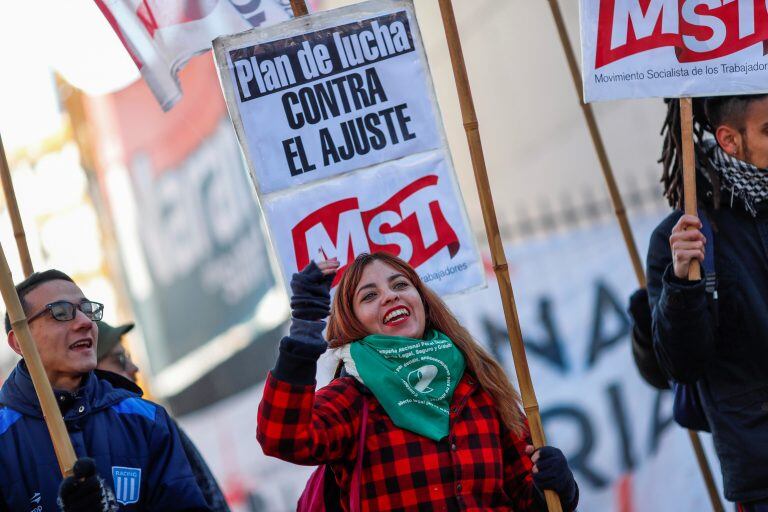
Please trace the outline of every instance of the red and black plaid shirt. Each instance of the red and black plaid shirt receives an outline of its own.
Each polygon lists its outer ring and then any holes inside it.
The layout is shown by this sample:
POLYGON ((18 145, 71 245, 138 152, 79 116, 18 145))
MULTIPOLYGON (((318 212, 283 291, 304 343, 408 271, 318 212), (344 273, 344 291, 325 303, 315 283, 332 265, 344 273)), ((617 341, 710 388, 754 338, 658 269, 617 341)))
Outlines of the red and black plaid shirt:
MULTIPOLYGON (((523 452, 529 440, 514 435, 503 426, 490 396, 479 386, 474 377, 465 373, 454 393, 451 406, 449 436, 438 442, 395 426, 377 400, 372 395, 368 401, 369 412, 362 470, 361 509, 365 511, 414 511, 483 510, 529 512, 546 512, 546 507, 532 480, 530 458, 523 452)), ((329 464, 341 489, 343 509, 348 510, 350 481, 358 448, 363 390, 358 387, 352 377, 341 377, 318 391, 311 385, 298 385, 278 380, 270 373, 258 414, 257 438, 265 454, 302 465, 329 464)))

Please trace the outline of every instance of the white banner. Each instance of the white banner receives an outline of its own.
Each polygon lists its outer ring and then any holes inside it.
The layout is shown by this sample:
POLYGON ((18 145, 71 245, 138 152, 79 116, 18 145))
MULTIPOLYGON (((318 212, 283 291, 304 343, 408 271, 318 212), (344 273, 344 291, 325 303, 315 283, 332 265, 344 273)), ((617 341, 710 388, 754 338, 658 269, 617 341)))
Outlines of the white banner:
POLYGON ((388 251, 411 263, 441 294, 452 294, 484 285, 484 275, 455 176, 411 0, 376 0, 296 19, 271 27, 217 39, 213 45, 228 109, 251 172, 285 281, 312 259, 338 257, 342 265, 339 275, 353 258, 363 252, 388 251))
POLYGON ((424 54, 410 3, 386 1, 370 3, 313 15, 307 32, 307 20, 284 23, 276 27, 217 39, 214 43, 222 84, 233 121, 254 175, 254 180, 260 193, 269 193, 442 146, 442 130, 424 54))
MULTIPOLYGON (((643 382, 632 362, 626 302, 636 283, 618 228, 611 222, 509 247, 508 256, 531 371, 549 444, 560 447, 566 454, 581 489, 580 510, 606 512, 699 512, 712 509, 686 432, 671 421, 671 394, 658 392, 643 382)), ((182 421, 233 499, 247 495, 247 501, 261 506, 236 510, 294 511, 296 501, 312 468, 299 467, 264 455, 254 440, 255 405, 260 399, 261 389, 252 389, 182 421)), ((448 299, 449 307, 476 338, 501 362, 511 377, 514 371, 498 289, 494 284, 487 289, 448 299)), ((632 220, 639 241, 643 246, 662 214, 632 220)), ((711 448, 711 436, 702 435, 716 481, 720 483, 720 470, 711 448)), ((321 358, 320 383, 326 382, 335 365, 330 358, 321 358)))
POLYGON ((286 283, 290 276, 321 254, 329 258, 338 257, 341 264, 340 275, 354 256, 363 252, 387 251, 409 262, 429 285, 441 294, 451 294, 485 284, 483 268, 474 243, 447 154, 440 152, 429 152, 382 164, 374 168, 310 186, 301 193, 269 195, 262 203, 286 283))
POLYGON ((582 67, 585 102, 625 98, 703 96, 759 93, 768 91, 768 3, 756 0, 580 0, 582 59, 582 67))

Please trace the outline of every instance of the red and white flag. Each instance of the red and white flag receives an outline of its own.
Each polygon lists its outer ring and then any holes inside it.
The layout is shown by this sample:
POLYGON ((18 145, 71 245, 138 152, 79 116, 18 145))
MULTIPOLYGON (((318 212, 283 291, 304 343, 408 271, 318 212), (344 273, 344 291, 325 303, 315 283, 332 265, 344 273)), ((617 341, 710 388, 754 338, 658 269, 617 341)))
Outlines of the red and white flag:
POLYGON ((168 111, 182 96, 177 73, 192 57, 211 49, 211 41, 218 36, 237 33, 255 27, 270 25, 287 19, 291 16, 290 6, 280 0, 94 0, 108 20, 139 69, 163 110, 168 111))

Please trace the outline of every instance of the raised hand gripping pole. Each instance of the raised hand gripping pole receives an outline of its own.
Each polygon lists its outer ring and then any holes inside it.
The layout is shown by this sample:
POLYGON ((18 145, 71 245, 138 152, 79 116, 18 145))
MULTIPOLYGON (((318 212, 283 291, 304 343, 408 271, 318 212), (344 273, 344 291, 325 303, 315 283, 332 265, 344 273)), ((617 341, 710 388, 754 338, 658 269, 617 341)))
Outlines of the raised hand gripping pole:
MULTIPOLYGON (((693 130, 693 121, 692 98, 679 98, 680 106, 680 115, 683 158, 683 174, 684 206, 685 214, 689 215, 698 216, 697 209, 696 176, 695 178, 695 156, 693 130)), ((698 260, 692 260, 690 263, 688 277, 689 280, 697 280, 701 279, 700 265, 698 260)))
MULTIPOLYGON (((684 207, 685 213, 689 215, 698 216, 697 203, 694 137, 693 132, 693 117, 692 98, 679 98, 680 106, 680 117, 682 142, 684 207)), ((714 512, 723 512, 725 509, 719 497, 712 474, 707 463, 704 451, 697 433, 689 430, 689 436, 694 447, 695 454, 703 475, 714 512)), ((689 267, 688 280, 701 280, 701 268, 698 260, 692 260, 689 267)))

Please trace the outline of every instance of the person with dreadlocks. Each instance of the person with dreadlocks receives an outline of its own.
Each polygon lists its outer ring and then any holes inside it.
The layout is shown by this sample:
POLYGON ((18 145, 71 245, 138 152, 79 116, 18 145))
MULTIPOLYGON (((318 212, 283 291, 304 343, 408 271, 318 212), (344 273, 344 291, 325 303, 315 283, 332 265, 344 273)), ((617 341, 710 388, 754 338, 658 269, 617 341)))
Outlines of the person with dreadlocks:
POLYGON ((738 511, 768 512, 768 94, 706 98, 694 101, 694 133, 697 168, 698 217, 682 214, 682 147, 678 101, 671 101, 663 129, 664 139, 662 158, 665 195, 675 210, 652 232, 647 259, 648 296, 652 322, 649 331, 658 364, 672 381, 689 385, 698 392, 700 406, 712 435, 720 462, 726 499, 737 502, 738 511), (713 251, 716 282, 705 279, 690 282, 687 278, 689 266, 694 259, 704 263, 706 251, 713 251), (703 234, 704 222, 709 224, 712 235, 703 234))

